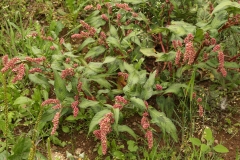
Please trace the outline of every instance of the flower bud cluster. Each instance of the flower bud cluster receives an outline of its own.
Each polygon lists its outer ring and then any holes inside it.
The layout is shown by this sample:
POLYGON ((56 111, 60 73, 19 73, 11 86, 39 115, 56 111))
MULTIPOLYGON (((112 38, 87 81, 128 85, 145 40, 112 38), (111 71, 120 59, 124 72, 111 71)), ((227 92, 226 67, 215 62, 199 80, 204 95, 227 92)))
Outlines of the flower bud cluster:
POLYGON ((115 105, 114 103, 113 108, 119 108, 120 110, 124 107, 123 106, 127 104, 128 102, 124 97, 120 96, 116 96, 115 99, 115 105))
POLYGON ((29 73, 32 74, 37 72, 42 73, 42 69, 40 68, 33 68, 29 70, 29 73))
POLYGON ((93 9, 93 5, 89 5, 85 6, 84 10, 87 11, 93 9))
POLYGON ((67 76, 74 76, 75 72, 74 74, 74 69, 72 68, 68 68, 64 70, 61 72, 61 77, 64 79, 66 79, 67 76))
POLYGON ((206 62, 209 58, 209 54, 205 52, 204 51, 203 57, 203 61, 206 62))
POLYGON ((13 69, 15 67, 16 63, 18 63, 20 59, 15 57, 15 58, 10 59, 12 60, 8 60, 8 56, 4 56, 3 55, 2 60, 4 66, 1 70, 2 73, 3 71, 3 73, 10 69, 13 69))
POLYGON ((22 63, 20 64, 13 69, 12 71, 16 73, 16 75, 13 80, 12 82, 15 83, 18 81, 22 80, 25 74, 25 65, 22 63))
POLYGON ((143 116, 141 120, 141 126, 144 127, 142 128, 146 130, 147 129, 151 126, 150 125, 149 121, 147 117, 148 117, 148 113, 146 111, 145 113, 144 111, 143 116))
POLYGON ((132 11, 132 8, 129 7, 128 4, 124 3, 117 3, 116 6, 117 8, 124 9, 126 11, 132 11))
POLYGON ((175 62, 176 65, 179 65, 181 60, 182 54, 181 50, 179 48, 176 53, 175 62))
POLYGON ((185 45, 185 51, 183 61, 184 62, 188 61, 188 64, 191 65, 193 64, 196 54, 196 52, 194 48, 193 43, 192 41, 188 41, 185 45))
POLYGON ((197 100, 197 104, 199 109, 198 110, 199 116, 202 117, 203 117, 204 111, 202 104, 202 98, 199 97, 197 100))
POLYGON ((82 90, 82 82, 79 81, 77 87, 77 91, 80 93, 82 90))
POLYGON ((224 67, 224 54, 222 50, 221 51, 221 47, 218 43, 218 45, 215 45, 213 49, 214 52, 218 52, 218 57, 219 63, 218 70, 222 73, 223 77, 226 77, 227 76, 227 72, 225 68, 224 67))
POLYGON ((60 101, 57 99, 49 99, 45 100, 44 102, 42 102, 41 106, 43 106, 51 104, 60 104, 60 101))
POLYGON ((73 102, 72 101, 71 106, 73 110, 73 114, 75 118, 78 114, 79 112, 78 106, 79 104, 79 101, 77 100, 73 102))
POLYGON ((102 14, 101 17, 103 20, 108 21, 109 20, 106 14, 102 14))
POLYGON ((182 42, 179 40, 174 40, 173 39, 172 44, 175 50, 176 49, 179 47, 182 47, 182 42))
POLYGON ((97 4, 96 8, 97 10, 101 10, 101 8, 102 8, 100 4, 97 4))
MULTIPOLYGON (((88 31, 89 35, 89 36, 93 36, 96 32, 95 28, 90 26, 90 25, 85 22, 82 20, 80 20, 80 22, 84 28, 88 31)), ((86 32, 85 35, 86 36, 87 36, 86 32)), ((82 32, 82 34, 83 34, 83 33, 82 32)))
POLYGON ((53 125, 52 132, 51 130, 51 135, 54 135, 56 131, 56 130, 58 127, 60 116, 60 112, 57 112, 54 117, 52 121, 53 125))
POLYGON ((108 13, 111 14, 112 12, 112 7, 110 3, 105 3, 105 5, 108 9, 108 13))
POLYGON ((93 133, 96 137, 97 138, 101 140, 102 152, 104 156, 107 152, 107 134, 111 132, 112 131, 111 126, 112 123, 114 123, 113 113, 110 112, 109 114, 108 112, 100 122, 99 125, 100 125, 100 129, 99 130, 95 130, 93 133))
POLYGON ((142 126, 145 131, 146 129, 145 137, 147 138, 149 150, 150 149, 153 147, 153 135, 151 130, 150 129, 150 123, 148 117, 148 115, 149 117, 148 112, 144 112, 143 115, 142 119, 141 120, 141 126, 142 126))
POLYGON ((122 76, 125 80, 127 80, 129 75, 126 73, 122 72, 118 72, 118 76, 122 76))
POLYGON ((47 57, 42 56, 44 57, 35 58, 27 57, 24 59, 27 60, 27 61, 39 64, 47 59, 45 58, 47 57))
POLYGON ((163 88, 160 84, 156 84, 156 89, 159 90, 159 91, 163 89, 163 88))
POLYGON ((153 134, 151 130, 148 130, 145 135, 145 137, 146 137, 148 141, 148 146, 150 150, 153 146, 153 134))
POLYGON ((122 16, 119 12, 117 15, 117 22, 118 26, 121 26, 121 20, 122 16))
POLYGON ((8 55, 6 55, 2 57, 2 62, 5 67, 8 62, 8 55))
POLYGON ((106 43, 106 39, 107 37, 104 31, 101 31, 99 35, 98 43, 101 45, 105 45, 106 48, 109 48, 108 44, 106 43))

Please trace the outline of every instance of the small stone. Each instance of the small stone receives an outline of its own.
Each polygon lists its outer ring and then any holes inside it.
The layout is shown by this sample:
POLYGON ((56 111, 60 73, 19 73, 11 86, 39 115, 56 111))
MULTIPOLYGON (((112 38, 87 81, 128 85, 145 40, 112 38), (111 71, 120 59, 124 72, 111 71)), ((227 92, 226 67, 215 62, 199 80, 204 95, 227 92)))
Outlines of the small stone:
POLYGON ((78 148, 75 150, 75 154, 76 154, 78 155, 82 153, 82 148, 78 148))
POLYGON ((137 125, 137 123, 135 122, 133 122, 133 125, 137 125))
POLYGON ((214 140, 215 144, 218 144, 219 143, 218 140, 214 140))

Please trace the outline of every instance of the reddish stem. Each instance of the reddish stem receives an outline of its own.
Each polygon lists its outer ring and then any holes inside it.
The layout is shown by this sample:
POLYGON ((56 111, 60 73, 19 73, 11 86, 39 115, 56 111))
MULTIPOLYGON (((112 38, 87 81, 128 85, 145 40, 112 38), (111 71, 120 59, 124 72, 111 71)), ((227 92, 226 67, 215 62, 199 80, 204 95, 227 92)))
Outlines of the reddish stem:
POLYGON ((163 52, 166 53, 166 51, 163 44, 162 39, 162 34, 160 33, 159 35, 158 33, 159 39, 160 42, 159 42, 161 46, 163 52))
POLYGON ((229 62, 236 60, 239 56, 240 58, 240 54, 239 54, 235 56, 230 59, 229 58, 229 62))

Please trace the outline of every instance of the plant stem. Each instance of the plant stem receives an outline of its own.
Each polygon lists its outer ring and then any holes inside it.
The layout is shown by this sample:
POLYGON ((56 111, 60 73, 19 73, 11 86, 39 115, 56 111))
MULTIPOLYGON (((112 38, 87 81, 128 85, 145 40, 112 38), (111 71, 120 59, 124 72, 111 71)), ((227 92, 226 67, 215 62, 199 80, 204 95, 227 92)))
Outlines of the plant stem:
POLYGON ((6 146, 6 151, 8 151, 8 125, 9 127, 8 118, 8 107, 7 92, 7 86, 6 81, 5 74, 2 74, 2 82, 4 90, 4 106, 5 122, 5 131, 4 135, 6 139, 5 138, 6 146))

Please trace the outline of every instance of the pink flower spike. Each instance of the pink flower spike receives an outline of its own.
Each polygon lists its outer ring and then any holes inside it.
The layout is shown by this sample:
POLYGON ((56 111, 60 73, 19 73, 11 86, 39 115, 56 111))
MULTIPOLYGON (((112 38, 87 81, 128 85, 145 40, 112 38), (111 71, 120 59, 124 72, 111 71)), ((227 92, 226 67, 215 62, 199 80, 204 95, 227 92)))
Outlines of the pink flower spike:
POLYGON ((163 88, 160 84, 156 84, 156 89, 159 90, 159 91, 163 89, 163 88))
POLYGON ((145 137, 146 137, 148 141, 148 146, 150 150, 153 146, 153 135, 151 130, 148 130, 145 135, 145 137))
POLYGON ((12 70, 12 71, 17 73, 17 74, 14 78, 12 82, 14 83, 18 81, 22 80, 25 74, 25 67, 23 63, 21 63, 21 64, 17 66, 17 67, 12 70))
POLYGON ((2 57, 2 62, 4 66, 8 63, 8 55, 6 55, 2 57))
POLYGON ((106 14, 102 14, 101 17, 103 20, 108 21, 109 20, 106 14))
POLYGON ((56 130, 58 127, 60 116, 60 112, 57 112, 55 115, 53 121, 52 119, 53 126, 52 130, 51 135, 54 135, 56 131, 56 130))
POLYGON ((44 100, 46 101, 42 102, 41 106, 44 106, 50 104, 59 104, 61 102, 57 99, 47 99, 49 100, 44 100))
MULTIPOLYGON (((2 73, 3 71, 3 73, 10 69, 13 69, 14 68, 16 63, 21 59, 18 58, 13 58, 7 62, 1 70, 2 73)), ((5 58, 6 60, 6 57, 5 58)))
POLYGON ((36 72, 42 73, 42 69, 38 68, 33 68, 29 70, 29 73, 32 74, 36 72))

